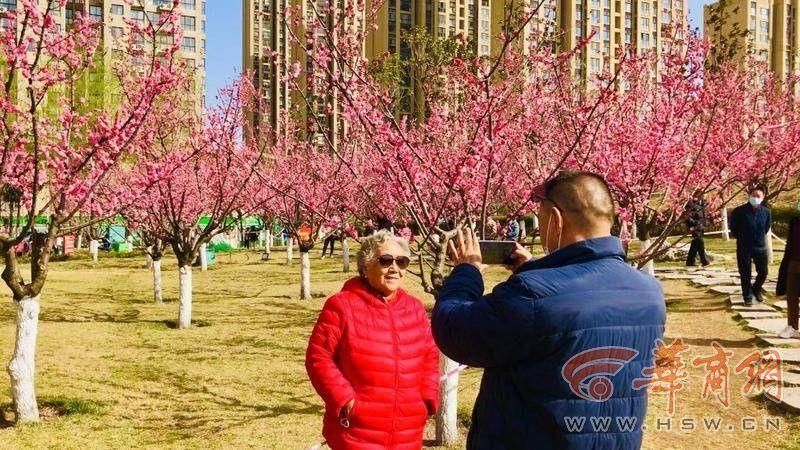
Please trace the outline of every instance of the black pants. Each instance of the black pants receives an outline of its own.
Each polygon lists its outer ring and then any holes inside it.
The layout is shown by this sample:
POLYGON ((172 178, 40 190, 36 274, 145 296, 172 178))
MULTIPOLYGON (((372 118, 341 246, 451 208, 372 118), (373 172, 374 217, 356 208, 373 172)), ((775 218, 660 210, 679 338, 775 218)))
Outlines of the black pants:
POLYGON ((333 236, 328 236, 330 237, 325 238, 323 242, 323 250, 322 255, 323 257, 326 253, 328 247, 330 244, 330 256, 333 256, 334 247, 336 242, 337 238, 333 236))
POLYGON ((737 248, 737 261, 738 269, 741 280, 742 294, 745 299, 751 299, 755 293, 760 293, 768 274, 768 257, 766 249, 749 249, 737 248), (751 270, 754 263, 757 274, 754 283, 751 278, 752 274, 751 270))
POLYGON ((705 248, 704 239, 703 235, 694 235, 691 242, 687 258, 686 265, 689 266, 694 266, 698 255, 699 254, 701 264, 705 266, 709 264, 706 254, 705 248))

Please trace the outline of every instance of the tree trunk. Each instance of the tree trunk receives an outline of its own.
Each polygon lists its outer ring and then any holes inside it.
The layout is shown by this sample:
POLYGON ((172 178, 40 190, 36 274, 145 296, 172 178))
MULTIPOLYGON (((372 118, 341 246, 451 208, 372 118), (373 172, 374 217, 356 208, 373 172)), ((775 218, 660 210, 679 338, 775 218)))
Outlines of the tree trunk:
POLYGON ((161 260, 152 260, 153 281, 154 293, 154 301, 157 305, 163 303, 162 273, 161 270, 161 260))
POLYGON ((34 297, 25 297, 17 303, 17 318, 16 341, 13 356, 8 366, 8 371, 11 381, 11 389, 13 402, 16 414, 16 424, 39 422, 39 414, 34 386, 35 366, 35 357, 38 322, 40 308, 38 295, 34 297))
POLYGON ((191 324, 192 302, 192 269, 190 263, 187 263, 179 268, 179 305, 178 328, 183 329, 190 328, 191 324))
POLYGON ((765 237, 766 248, 768 260, 769 265, 774 263, 774 245, 771 230, 768 230, 765 237))
POLYGON ((83 238, 83 234, 81 233, 79 233, 77 237, 76 248, 77 249, 81 249, 82 247, 83 238))
POLYGON ((448 376, 440 384, 440 408, 436 418, 436 440, 439 446, 452 446, 457 445, 459 438, 457 423, 457 405, 459 374, 456 369, 460 365, 441 353, 440 358, 441 373, 448 376))
POLYGON ((201 272, 206 272, 208 267, 207 250, 207 244, 201 244, 200 249, 200 258, 201 272))
POLYGON ((152 251, 148 247, 148 251, 146 254, 146 258, 145 265, 147 269, 149 269, 153 268, 153 259, 150 253, 148 252, 152 251))
MULTIPOLYGON (((652 257, 642 268, 641 270, 651 275, 655 275, 654 264, 654 260, 652 257)), ((651 245, 651 241, 649 238, 639 242, 641 242, 641 253, 645 252, 651 245)))
POLYGON ((342 241, 343 263, 343 273, 349 273, 350 269, 350 254, 348 241, 346 237, 342 241))
POLYGON ((272 234, 270 230, 265 230, 265 247, 264 256, 261 258, 264 260, 269 260, 269 259, 271 252, 271 248, 273 244, 273 238, 272 234))
POLYGON ((721 211, 722 221, 722 236, 724 240, 725 241, 729 241, 730 237, 729 227, 728 223, 728 219, 727 208, 723 207, 721 211))
POLYGON ((301 285, 300 296, 302 300, 312 300, 311 289, 311 272, 310 253, 306 251, 301 253, 301 267, 300 271, 301 279, 301 285))
POLYGON ((287 264, 291 264, 293 260, 293 239, 289 237, 286 241, 287 260, 287 264))
POLYGON ((89 248, 92 261, 97 262, 98 260, 99 245, 99 241, 92 239, 89 244, 89 248))

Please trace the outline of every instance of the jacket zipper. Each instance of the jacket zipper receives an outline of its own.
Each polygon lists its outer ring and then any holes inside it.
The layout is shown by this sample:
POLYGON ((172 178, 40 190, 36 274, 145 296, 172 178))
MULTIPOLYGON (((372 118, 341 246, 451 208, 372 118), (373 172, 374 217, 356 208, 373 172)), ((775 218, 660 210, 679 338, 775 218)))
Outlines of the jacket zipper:
POLYGON ((389 439, 389 449, 392 446, 395 429, 396 415, 398 398, 399 380, 399 344, 395 324, 393 309, 387 305, 386 306, 389 314, 395 357, 394 359, 395 363, 395 377, 394 400, 394 405, 391 426, 391 431, 389 439))

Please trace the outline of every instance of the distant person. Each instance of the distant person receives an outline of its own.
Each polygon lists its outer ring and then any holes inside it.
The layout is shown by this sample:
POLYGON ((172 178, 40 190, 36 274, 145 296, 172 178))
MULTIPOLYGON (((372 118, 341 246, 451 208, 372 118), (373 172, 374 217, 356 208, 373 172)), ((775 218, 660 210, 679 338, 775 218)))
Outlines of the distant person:
POLYGON ((783 259, 780 266, 779 274, 776 292, 777 296, 785 295, 787 303, 787 326, 777 335, 782 338, 800 338, 800 332, 798 332, 798 317, 800 313, 799 305, 800 291, 800 202, 794 215, 791 219, 789 225, 789 231, 786 243, 783 259))
POLYGON ((692 238, 686 262, 686 266, 690 267, 696 265, 696 261, 698 254, 701 263, 704 267, 710 264, 707 258, 704 240, 704 232, 707 225, 707 208, 705 199, 703 197, 703 192, 698 189, 690 201, 686 204, 686 218, 685 223, 691 234, 692 238))
POLYGON ((497 233, 498 225, 496 221, 490 217, 487 220, 486 227, 486 231, 487 239, 488 239, 492 240, 497 238, 497 233))
POLYGON ((467 449, 639 449, 648 399, 643 369, 652 366, 656 341, 664 336, 665 302, 661 286, 654 278, 627 265, 620 240, 610 234, 615 212, 610 189, 600 176, 582 172, 566 172, 547 182, 537 193, 542 247, 547 256, 536 260, 517 243, 515 270, 508 280, 497 285, 490 294, 484 295, 483 263, 477 237, 459 232, 456 244, 448 243, 455 267, 440 290, 432 315, 433 334, 442 352, 459 363, 484 368, 466 445, 467 449), (597 417, 610 417, 609 427, 601 431, 591 426, 597 417), (577 430, 570 421, 584 421, 585 426, 577 430), (632 427, 620 425, 620 420, 632 421, 632 427))
POLYGON ((439 398, 439 352, 432 338, 429 322, 422 302, 401 288, 410 261, 408 243, 384 230, 364 238, 357 256, 359 276, 347 281, 341 291, 327 300, 310 337, 306 355, 306 368, 312 384, 325 403, 323 435, 331 449, 418 449, 422 447, 424 427, 428 418, 437 410, 439 398))
POLYGON ((518 241, 520 234, 520 229, 519 224, 514 217, 508 217, 506 225, 506 229, 505 240, 514 241, 518 241))
POLYGON ((752 188, 749 193, 748 203, 735 208, 731 214, 730 223, 730 229, 737 242, 736 254, 744 304, 749 307, 755 298, 758 302, 763 302, 762 287, 768 276, 768 256, 766 244, 766 234, 771 230, 772 222, 770 209, 763 205, 764 191, 760 188, 752 188), (752 265, 755 265, 757 275, 754 282, 752 278, 752 265))
POLYGON ((326 228, 324 234, 323 243, 322 258, 324 259, 326 255, 326 251, 328 248, 330 249, 329 256, 333 257, 335 242, 340 239, 339 230, 335 228, 329 229, 326 228))

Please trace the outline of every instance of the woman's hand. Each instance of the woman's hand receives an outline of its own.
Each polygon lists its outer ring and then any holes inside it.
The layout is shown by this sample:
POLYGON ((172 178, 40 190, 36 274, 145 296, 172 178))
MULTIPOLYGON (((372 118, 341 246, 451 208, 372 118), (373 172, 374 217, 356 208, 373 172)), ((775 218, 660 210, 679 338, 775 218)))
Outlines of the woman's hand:
POLYGON ((351 414, 353 407, 354 407, 355 399, 351 399, 350 401, 343 406, 340 412, 340 417, 347 418, 349 418, 351 414))

